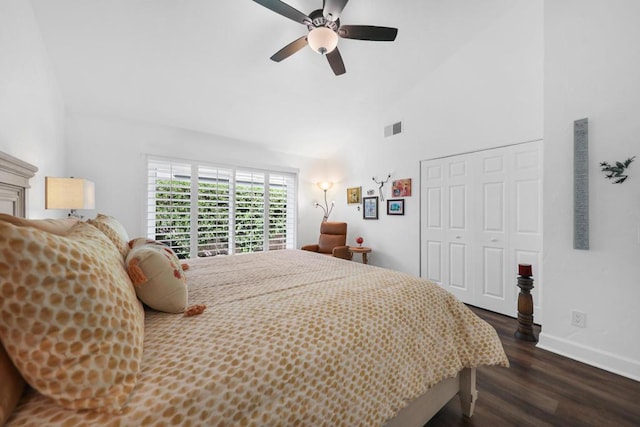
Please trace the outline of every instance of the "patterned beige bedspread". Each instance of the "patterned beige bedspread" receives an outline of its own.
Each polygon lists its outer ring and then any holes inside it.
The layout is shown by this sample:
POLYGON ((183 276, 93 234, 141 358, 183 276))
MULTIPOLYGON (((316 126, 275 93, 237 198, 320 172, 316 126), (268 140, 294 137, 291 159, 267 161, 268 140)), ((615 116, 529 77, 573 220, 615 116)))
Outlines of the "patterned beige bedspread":
POLYGON ((461 368, 508 363, 495 331, 447 292, 433 284, 406 274, 303 251, 292 250, 192 260, 188 272, 190 304, 203 303, 209 307, 202 315, 193 317, 148 311, 146 315, 144 351, 141 374, 125 412, 117 416, 61 409, 44 397, 32 391, 25 397, 8 425, 62 425, 69 426, 92 425, 155 426, 166 425, 205 426, 282 425, 373 426, 382 424, 413 399, 444 378, 454 376, 461 368))

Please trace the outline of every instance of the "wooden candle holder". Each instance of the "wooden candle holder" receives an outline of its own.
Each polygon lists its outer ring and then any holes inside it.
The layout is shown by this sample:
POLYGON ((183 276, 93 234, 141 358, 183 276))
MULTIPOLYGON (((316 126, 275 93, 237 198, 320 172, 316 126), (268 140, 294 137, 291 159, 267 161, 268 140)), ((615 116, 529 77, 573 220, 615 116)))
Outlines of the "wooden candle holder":
POLYGON ((529 264, 519 264, 518 269, 519 276, 517 280, 517 285, 520 289, 518 297, 518 328, 514 335, 518 339, 533 342, 537 342, 538 340, 533 331, 533 299, 531 293, 531 289, 533 289, 532 266, 529 264))

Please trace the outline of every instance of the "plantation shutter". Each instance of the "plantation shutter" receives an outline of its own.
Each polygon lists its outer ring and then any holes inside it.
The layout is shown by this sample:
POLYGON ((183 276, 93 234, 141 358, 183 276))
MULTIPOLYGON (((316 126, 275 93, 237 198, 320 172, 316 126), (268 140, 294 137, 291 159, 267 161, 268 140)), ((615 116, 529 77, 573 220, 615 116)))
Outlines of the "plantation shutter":
POLYGON ((168 245, 181 258, 188 257, 190 252, 191 228, 191 165, 184 163, 176 163, 150 160, 148 166, 148 179, 147 232, 148 237, 168 245))
POLYGON ((232 170, 230 169, 200 166, 198 170, 198 199, 197 222, 197 238, 196 249, 198 256, 210 256, 226 254, 230 253, 229 227, 230 223, 230 207, 232 187, 232 170))
POLYGON ((296 222, 295 211, 295 182, 294 177, 288 174, 283 174, 271 173, 269 176, 269 191, 268 195, 269 199, 268 203, 269 207, 268 238, 268 246, 269 250, 277 250, 295 246, 294 240, 294 234, 289 231, 294 230, 296 222))
POLYGON ((180 258, 211 256, 246 252, 295 248, 296 208, 296 174, 261 170, 239 169, 160 159, 148 159, 148 170, 147 236, 170 246, 180 258))
POLYGON ((235 185, 235 252, 254 252, 264 250, 265 204, 265 177, 264 173, 248 171, 237 171, 235 185))

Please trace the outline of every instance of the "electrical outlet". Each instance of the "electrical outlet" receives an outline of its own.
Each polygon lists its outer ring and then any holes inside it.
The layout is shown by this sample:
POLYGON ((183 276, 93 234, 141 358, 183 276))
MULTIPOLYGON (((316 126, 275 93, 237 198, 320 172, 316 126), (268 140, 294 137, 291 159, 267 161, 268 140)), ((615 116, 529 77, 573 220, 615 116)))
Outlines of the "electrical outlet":
POLYGON ((583 312, 575 310, 574 309, 571 313, 571 324, 578 327, 583 328, 587 327, 586 326, 586 314, 583 312))

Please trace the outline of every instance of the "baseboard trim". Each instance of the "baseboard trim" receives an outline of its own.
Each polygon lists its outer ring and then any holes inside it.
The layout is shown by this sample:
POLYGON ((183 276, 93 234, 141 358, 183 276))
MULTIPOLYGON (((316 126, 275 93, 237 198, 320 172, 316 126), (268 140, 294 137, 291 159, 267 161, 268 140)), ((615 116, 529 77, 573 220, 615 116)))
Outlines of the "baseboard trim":
POLYGON ((603 351, 561 338, 552 336, 541 332, 537 347, 578 361, 640 382, 640 361, 633 360, 611 353, 603 351))

